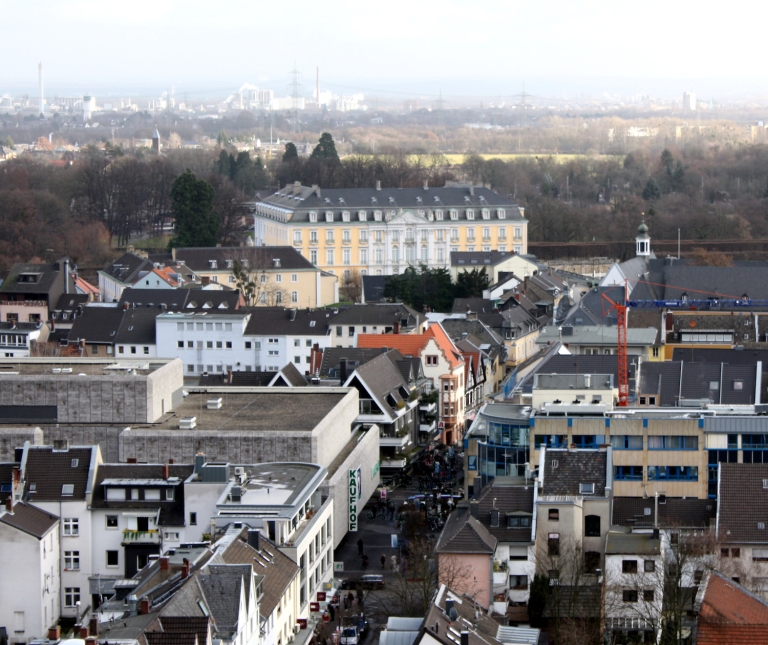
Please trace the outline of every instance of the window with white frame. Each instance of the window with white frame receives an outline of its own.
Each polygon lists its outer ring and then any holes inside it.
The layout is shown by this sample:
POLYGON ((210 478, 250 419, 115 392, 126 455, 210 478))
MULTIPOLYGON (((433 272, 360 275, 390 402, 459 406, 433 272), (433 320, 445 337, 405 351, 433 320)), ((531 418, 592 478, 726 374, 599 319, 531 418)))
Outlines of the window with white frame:
POLYGON ((333 249, 329 249, 327 250, 326 251, 326 264, 332 266, 334 263, 334 251, 333 249))
POLYGON ((359 221, 363 222, 367 221, 367 215, 366 211, 359 211, 358 215, 359 219, 359 221))
POLYGON ((343 211, 342 214, 342 221, 345 222, 349 222, 350 220, 350 213, 347 211, 343 211))
POLYGON ((426 246, 422 246, 420 250, 421 251, 420 256, 420 261, 424 263, 428 263, 428 247, 426 246))
POLYGON ((444 253, 444 248, 442 247, 438 247, 437 250, 437 262, 442 264, 445 260, 444 253))
POLYGON ((467 220, 473 220, 475 219, 475 215, 474 210, 469 209, 467 210, 466 211, 466 216, 467 220))
POLYGON ((498 209, 497 211, 497 215, 498 219, 505 219, 506 214, 504 209, 498 209))
POLYGON ((312 230, 311 232, 310 230, 310 243, 317 243, 318 241, 318 233, 316 230, 312 230))
POLYGON ((519 227, 515 227, 514 232, 514 236, 515 240, 517 240, 522 239, 521 230, 521 228, 519 227))
POLYGON ((437 210, 433 213, 435 213, 435 219, 438 221, 443 221, 443 211, 441 210, 437 210))
POLYGON ((362 243, 367 243, 367 230, 363 229, 359 231, 359 242, 362 243))
POLYGON ((367 264, 368 262, 368 249, 360 249, 360 263, 363 264, 367 264))
POLYGON ((81 600, 80 595, 80 587, 65 587, 64 594, 65 607, 76 607, 81 600))
POLYGON ((498 232, 498 236, 499 240, 505 240, 506 238, 506 227, 499 227, 498 232))
POLYGON ((374 220, 377 221, 382 221, 382 212, 380 211, 374 211, 374 220))
POLYGON ((300 230, 295 230, 294 233, 294 243, 299 243, 299 245, 302 241, 302 231, 300 230))
POLYGON ((317 265, 318 261, 318 251, 315 249, 311 250, 310 251, 310 261, 313 265, 317 265))
POLYGON ((486 220, 490 219, 490 210, 488 209, 482 209, 481 213, 482 215, 482 219, 486 220))
POLYGON ((64 570, 76 571, 80 569, 80 551, 64 551, 64 570))
POLYGON ((325 215, 326 222, 333 222, 334 220, 334 213, 331 211, 327 211, 325 214, 325 215))
POLYGON ((334 242, 334 232, 331 228, 326 231, 326 243, 331 244, 335 243, 334 242))
POLYGON ((490 240, 491 238, 490 228, 484 228, 482 229, 483 233, 483 239, 486 240, 490 240))
POLYGON ((347 248, 346 248, 344 249, 343 250, 343 256, 342 260, 344 265, 350 265, 351 263, 351 250, 347 248))
POLYGON ((351 233, 349 229, 345 229, 342 233, 342 242, 347 244, 351 242, 351 233))
POLYGON ((396 246, 392 248, 392 262, 395 263, 399 263, 400 259, 399 247, 396 246))
POLYGON ((452 228, 451 231, 451 241, 458 241, 459 239, 459 229, 457 228, 452 228))
POLYGON ((315 212, 310 212, 309 215, 309 221, 313 223, 317 222, 317 213, 315 212))
POLYGON ((454 209, 453 209, 451 210, 450 211, 450 219, 454 221, 458 220, 458 211, 454 209))
POLYGON ((474 240, 475 238, 475 229, 473 228, 468 228, 467 231, 467 240, 474 240))
POLYGON ((282 275, 280 274, 275 274, 275 282, 277 283, 281 283, 282 281, 282 275))
POLYGON ((64 518, 63 523, 63 536, 75 536, 79 535, 79 518, 64 518))
POLYGON ((296 291, 292 291, 291 294, 291 302, 294 303, 298 303, 298 292, 296 291))

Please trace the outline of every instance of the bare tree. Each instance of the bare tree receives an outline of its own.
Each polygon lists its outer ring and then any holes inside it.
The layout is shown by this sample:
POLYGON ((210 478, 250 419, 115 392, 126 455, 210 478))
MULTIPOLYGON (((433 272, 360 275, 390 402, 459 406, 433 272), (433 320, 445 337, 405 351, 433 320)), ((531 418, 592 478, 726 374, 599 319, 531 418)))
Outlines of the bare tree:
POLYGON ((363 287, 361 274, 357 269, 353 269, 349 273, 345 272, 342 281, 340 291, 343 297, 347 300, 354 303, 359 303, 361 299, 363 287))
POLYGON ((444 585, 457 593, 465 593, 472 588, 472 569, 459 556, 451 554, 434 554, 434 540, 418 537, 407 542, 407 553, 399 563, 394 580, 388 584, 387 597, 380 600, 387 613, 392 615, 413 616, 425 616, 440 585, 444 585))
POLYGON ((263 249, 251 247, 240 247, 229 255, 233 256, 226 261, 231 267, 235 287, 242 293, 247 306, 278 306, 287 304, 287 291, 282 288, 282 283, 276 282, 276 274, 268 269, 273 269, 272 258, 267 257, 263 249))

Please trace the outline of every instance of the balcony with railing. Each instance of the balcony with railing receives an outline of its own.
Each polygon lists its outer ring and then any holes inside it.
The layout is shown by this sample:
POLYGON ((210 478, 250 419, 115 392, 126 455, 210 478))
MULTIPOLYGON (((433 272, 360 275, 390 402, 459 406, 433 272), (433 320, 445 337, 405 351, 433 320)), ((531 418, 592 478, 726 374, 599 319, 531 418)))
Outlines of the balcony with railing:
POLYGON ((436 431, 437 427, 437 422, 434 418, 430 421, 424 420, 419 425, 419 431, 426 433, 432 433, 436 431))
POLYGON ((401 448, 407 445, 410 440, 409 434, 407 427, 397 431, 382 431, 380 435, 380 447, 388 447, 401 448))
POLYGON ((147 544, 156 545, 160 544, 161 540, 160 532, 156 529, 144 530, 139 530, 127 529, 123 531, 122 543, 123 545, 136 544, 147 544))

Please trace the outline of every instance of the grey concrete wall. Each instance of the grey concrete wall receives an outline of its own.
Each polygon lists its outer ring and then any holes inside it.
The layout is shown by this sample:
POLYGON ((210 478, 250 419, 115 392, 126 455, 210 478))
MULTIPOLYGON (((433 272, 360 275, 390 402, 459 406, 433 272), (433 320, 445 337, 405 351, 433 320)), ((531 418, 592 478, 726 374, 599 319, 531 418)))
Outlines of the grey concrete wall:
POLYGON ((184 383, 183 364, 181 360, 177 358, 169 362, 151 373, 147 378, 147 401, 146 405, 147 413, 146 421, 151 423, 159 420, 163 414, 169 412, 172 408, 172 396, 174 392, 182 388, 184 383))
POLYGON ((43 445, 51 445, 54 440, 61 439, 68 439, 71 445, 99 445, 104 461, 108 463, 115 463, 120 461, 119 442, 120 433, 125 429, 126 425, 96 425, 42 426, 44 438, 43 445))
POLYGON ((312 448, 312 455, 310 461, 329 468, 340 452, 343 446, 347 445, 350 437, 352 428, 359 411, 359 396, 357 390, 351 388, 348 392, 334 408, 316 427, 313 431, 312 448))
POLYGON ((294 433, 260 432, 244 430, 209 431, 199 430, 158 430, 151 428, 129 428, 119 435, 119 461, 125 461, 129 458, 135 458, 139 461, 162 462, 172 459, 177 463, 190 463, 197 452, 203 451, 209 461, 225 461, 236 463, 249 464, 276 461, 297 461, 312 462, 311 432, 294 433))
POLYGON ((42 429, 38 427, 22 427, 20 428, 4 428, 0 429, 0 461, 7 462, 14 461, 15 453, 15 448, 23 447, 25 442, 28 441, 33 445, 43 445, 43 441, 44 435, 42 429))

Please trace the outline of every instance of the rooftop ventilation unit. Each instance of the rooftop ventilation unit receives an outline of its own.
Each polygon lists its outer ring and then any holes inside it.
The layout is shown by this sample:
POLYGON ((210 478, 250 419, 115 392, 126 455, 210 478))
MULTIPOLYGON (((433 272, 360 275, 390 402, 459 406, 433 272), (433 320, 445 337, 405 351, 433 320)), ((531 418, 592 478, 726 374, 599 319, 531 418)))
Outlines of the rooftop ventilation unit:
POLYGON ((196 426, 196 417, 182 417, 179 422, 179 429, 194 429, 196 426))
POLYGON ((207 401, 207 410, 214 410, 221 409, 222 405, 222 399, 220 396, 219 398, 209 399, 207 401))

